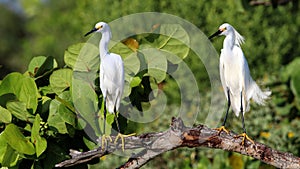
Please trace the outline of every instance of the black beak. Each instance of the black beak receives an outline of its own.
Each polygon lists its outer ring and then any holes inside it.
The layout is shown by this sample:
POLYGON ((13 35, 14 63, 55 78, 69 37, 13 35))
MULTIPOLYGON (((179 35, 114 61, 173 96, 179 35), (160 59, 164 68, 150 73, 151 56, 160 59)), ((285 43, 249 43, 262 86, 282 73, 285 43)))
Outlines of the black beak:
POLYGON ((85 36, 86 36, 98 30, 95 28, 93 28, 93 29, 84 35, 85 36))
POLYGON ((222 33, 222 32, 223 31, 219 30, 213 34, 210 36, 209 35, 209 39, 211 39, 216 36, 222 33))

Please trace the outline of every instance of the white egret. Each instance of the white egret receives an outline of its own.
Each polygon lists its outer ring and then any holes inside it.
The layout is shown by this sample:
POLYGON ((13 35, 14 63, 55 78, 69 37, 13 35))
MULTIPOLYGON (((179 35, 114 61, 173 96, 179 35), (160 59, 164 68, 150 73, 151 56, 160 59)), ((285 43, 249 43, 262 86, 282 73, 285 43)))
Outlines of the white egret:
POLYGON ((250 107, 249 102, 251 98, 260 105, 264 105, 266 99, 270 96, 271 92, 267 90, 263 92, 256 83, 251 77, 247 61, 245 57, 241 48, 241 44, 244 42, 244 38, 228 23, 224 23, 219 27, 218 31, 209 37, 210 39, 218 35, 224 35, 226 36, 223 42, 223 49, 221 49, 219 68, 221 81, 228 104, 227 110, 221 127, 216 129, 220 132, 224 131, 227 133, 229 132, 225 129, 225 125, 230 105, 234 112, 237 117, 241 114, 242 120, 243 133, 235 137, 243 137, 242 145, 246 138, 253 143, 255 142, 247 136, 244 121, 244 113, 249 111, 250 107))
POLYGON ((108 52, 108 45, 111 38, 111 32, 110 28, 108 24, 104 22, 98 22, 92 30, 85 34, 86 36, 94 32, 99 32, 103 34, 99 43, 100 59, 101 59, 100 70, 100 88, 102 92, 104 100, 104 134, 102 137, 102 147, 105 139, 105 136, 106 111, 108 110, 109 113, 114 113, 118 131, 118 135, 115 141, 116 142, 119 137, 122 139, 122 149, 124 150, 124 137, 130 135, 121 135, 119 125, 117 118, 117 113, 119 109, 122 96, 124 87, 124 68, 122 59, 120 55, 113 53, 108 52))

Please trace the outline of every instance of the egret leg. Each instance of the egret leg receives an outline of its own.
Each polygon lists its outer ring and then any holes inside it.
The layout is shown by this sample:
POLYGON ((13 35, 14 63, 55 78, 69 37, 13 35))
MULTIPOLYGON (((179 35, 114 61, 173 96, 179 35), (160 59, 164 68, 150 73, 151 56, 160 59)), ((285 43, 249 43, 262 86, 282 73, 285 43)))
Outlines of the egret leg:
POLYGON ((228 103, 225 117, 224 118, 223 122, 221 127, 214 129, 219 131, 218 134, 219 134, 223 131, 225 131, 228 135, 229 131, 225 128, 225 124, 227 119, 228 114, 231 104, 231 102, 229 92, 230 92, 228 88, 227 87, 227 91, 228 103))
POLYGON ((242 127, 245 134, 246 132, 246 130, 244 120, 244 112, 243 114, 242 109, 241 107, 241 111, 242 123, 242 127))
POLYGON ((227 90, 228 102, 226 114, 224 118, 224 120, 222 124, 222 126, 226 126, 225 125, 227 118, 228 114, 231 104, 230 96, 229 93, 230 95, 229 90, 228 88, 227 90))
POLYGON ((117 114, 115 110, 114 112, 115 116, 115 120, 117 125, 118 132, 120 133, 120 129, 117 117, 117 114))
POLYGON ((103 150, 105 145, 107 146, 108 145, 107 143, 107 139, 111 142, 112 142, 112 138, 110 136, 106 136, 105 132, 106 130, 106 113, 107 115, 106 106, 106 98, 104 98, 104 119, 103 130, 103 134, 101 138, 101 146, 103 150))
POLYGON ((103 132, 105 135, 105 133, 106 129, 105 131, 106 127, 106 112, 107 114, 106 109, 106 102, 104 99, 104 123, 103 130, 104 128, 103 132))
POLYGON ((119 138, 121 139, 122 149, 123 152, 125 149, 125 143, 124 138, 136 135, 136 133, 134 133, 127 135, 121 134, 118 121, 117 118, 117 113, 115 109, 114 113, 115 115, 115 119, 118 131, 118 135, 117 135, 115 140, 114 143, 116 144, 119 138))
POLYGON ((248 140, 253 144, 255 144, 253 140, 246 134, 246 130, 244 120, 244 116, 242 102, 242 96, 243 98, 242 93, 241 91, 241 101, 240 114, 241 112, 242 121, 243 133, 236 136, 235 137, 235 138, 242 137, 243 137, 242 142, 241 144, 244 145, 245 143, 246 138, 248 140))

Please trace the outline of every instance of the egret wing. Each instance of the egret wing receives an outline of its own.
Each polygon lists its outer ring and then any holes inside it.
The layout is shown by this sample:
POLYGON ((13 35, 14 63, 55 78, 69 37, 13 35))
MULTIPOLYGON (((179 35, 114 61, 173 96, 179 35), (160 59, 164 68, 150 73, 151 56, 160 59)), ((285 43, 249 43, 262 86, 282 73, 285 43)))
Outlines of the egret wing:
POLYGON ((114 55, 108 55, 101 61, 100 72, 101 70, 100 74, 102 78, 102 82, 104 82, 105 83, 101 85, 105 85, 108 88, 118 88, 123 87, 124 83, 122 81, 122 77, 124 73, 123 71, 123 67, 122 60, 117 57, 114 55))
POLYGON ((113 54, 115 53, 111 53, 107 55, 101 60, 100 73, 100 84, 101 90, 102 92, 106 92, 106 95, 104 94, 106 97, 107 107, 111 113, 114 111, 114 107, 117 111, 119 109, 120 101, 123 93, 124 83, 124 73, 123 62, 120 56, 121 55, 113 54))
POLYGON ((225 66, 224 63, 224 52, 222 52, 223 48, 221 51, 220 60, 219 66, 220 78, 224 92, 227 100, 228 100, 227 90, 227 86, 226 85, 224 73, 225 73, 224 66, 225 66))
POLYGON ((244 113, 248 111, 249 111, 250 107, 249 108, 249 103, 250 95, 252 95, 252 93, 249 93, 249 88, 252 82, 253 82, 252 77, 251 77, 249 68, 248 63, 241 48, 239 46, 235 46, 234 49, 234 55, 237 60, 238 60, 239 64, 237 64, 241 66, 240 69, 242 73, 239 75, 242 77, 239 77, 239 82, 242 88, 243 96, 242 100, 243 103, 244 113))
POLYGON ((115 80, 116 81, 118 85, 118 89, 116 91, 116 104, 115 102, 116 111, 118 111, 122 97, 124 88, 124 66, 121 56, 116 54, 111 54, 115 56, 112 57, 115 57, 116 65, 116 70, 118 73, 118 75, 115 80))

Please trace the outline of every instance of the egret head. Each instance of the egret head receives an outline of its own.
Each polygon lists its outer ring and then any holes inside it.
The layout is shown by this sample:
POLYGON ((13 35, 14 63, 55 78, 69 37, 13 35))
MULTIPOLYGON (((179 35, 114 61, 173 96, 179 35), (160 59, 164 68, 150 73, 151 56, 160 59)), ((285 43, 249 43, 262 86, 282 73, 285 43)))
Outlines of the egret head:
POLYGON ((244 43, 244 39, 231 25, 227 23, 224 23, 219 27, 218 31, 213 34, 208 38, 211 39, 216 36, 218 35, 222 35, 226 36, 230 34, 234 37, 235 41, 236 44, 239 45, 243 43, 244 43))
POLYGON ((92 30, 85 34, 85 36, 86 36, 94 32, 98 32, 102 33, 106 32, 110 32, 110 28, 108 24, 104 22, 98 22, 92 30))
POLYGON ((222 24, 219 28, 218 31, 214 33, 214 34, 209 37, 209 39, 211 39, 216 36, 219 35, 226 35, 224 36, 228 35, 229 32, 233 30, 233 28, 230 24, 226 23, 222 24))
POLYGON ((224 36, 229 35, 227 34, 233 30, 233 28, 230 24, 226 23, 222 24, 219 28, 220 34, 218 35, 226 35, 224 36))

